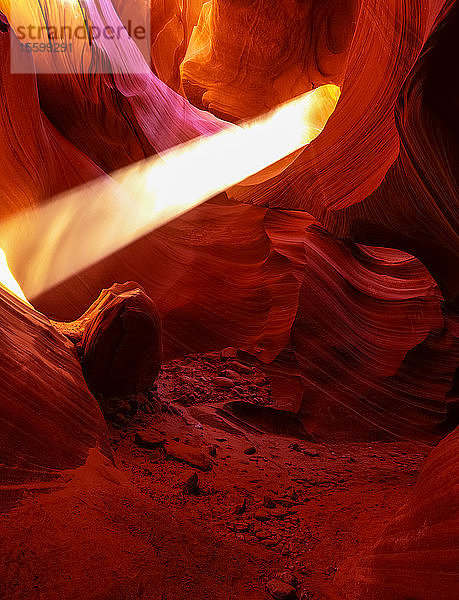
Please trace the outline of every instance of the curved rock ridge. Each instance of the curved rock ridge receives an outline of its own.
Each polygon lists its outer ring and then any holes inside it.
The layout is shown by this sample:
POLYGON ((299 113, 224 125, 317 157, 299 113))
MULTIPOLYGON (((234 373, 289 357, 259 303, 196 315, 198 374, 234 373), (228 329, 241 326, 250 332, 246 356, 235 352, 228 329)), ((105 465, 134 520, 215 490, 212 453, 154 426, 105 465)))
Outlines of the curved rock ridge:
POLYGON ((36 79, 33 74, 10 74, 10 49, 13 44, 13 51, 33 68, 29 54, 21 53, 18 42, 7 25, 3 25, 0 29, 0 87, 2 119, 0 121, 0 155, 2 159, 2 175, 0 185, 1 204, 0 211, 1 219, 25 209, 63 191, 83 183, 88 180, 104 174, 87 156, 77 149, 53 127, 42 111, 39 99, 36 79))
POLYGON ((420 261, 398 250, 368 247, 338 241, 304 212, 274 211, 238 204, 222 196, 203 205, 35 300, 40 309, 58 319, 78 315, 102 286, 117 277, 137 279, 156 304, 163 321, 165 359, 190 352, 203 352, 235 345, 257 359, 273 380, 273 396, 278 407, 300 413, 310 431, 320 438, 363 439, 394 436, 434 441, 450 423, 457 399, 452 391, 459 354, 458 332, 453 315, 445 310, 436 284, 420 261))
POLYGON ((457 222, 458 181, 457 132, 457 116, 451 109, 451 98, 457 97, 458 75, 449 71, 450 57, 454 52, 454 38, 458 23, 457 6, 452 2, 407 3, 401 0, 363 3, 351 46, 340 100, 323 133, 279 176, 257 186, 233 189, 232 195, 242 201, 274 207, 303 209, 312 214, 337 237, 367 244, 399 248, 416 256, 424 262, 438 282, 447 301, 455 303, 457 296, 457 222))
POLYGON ((65 484, 63 471, 81 466, 85 463, 91 449, 99 448, 107 457, 111 457, 105 422, 97 402, 89 392, 82 375, 81 369, 72 344, 52 326, 47 318, 0 286, 0 327, 2 342, 0 349, 0 376, 3 383, 0 392, 0 453, 1 457, 0 490, 0 509, 9 508, 27 493, 57 488, 65 484))
POLYGON ((301 411, 310 431, 330 438, 354 436, 358 438, 393 435, 408 438, 435 439, 455 408, 455 400, 449 396, 459 358, 459 341, 456 327, 443 315, 441 297, 435 283, 423 265, 413 257, 397 250, 350 244, 336 240, 320 226, 313 224, 306 231, 304 277, 300 291, 298 311, 291 333, 291 347, 303 379, 304 393, 301 411))
POLYGON ((193 104, 230 120, 236 120, 252 118, 294 97, 321 85, 329 83, 340 85, 343 80, 349 46, 353 33, 358 5, 358 0, 324 1, 307 0, 302 2, 261 0, 242 2, 235 0, 213 0, 203 5, 197 25, 193 31, 181 69, 181 80, 186 95, 193 104))
POLYGON ((459 24, 459 7, 456 3, 449 11, 425 46, 421 57, 410 74, 398 99, 395 112, 400 139, 400 154, 379 188, 362 203, 348 208, 342 218, 350 224, 350 234, 353 239, 367 243, 395 246, 417 256, 427 267, 440 286, 446 302, 457 310, 459 303, 459 279, 457 265, 459 261, 459 153, 457 141, 459 134, 459 122, 456 109, 459 86, 459 75, 456 70, 449 72, 449 57, 454 55, 459 24), (441 84, 448 80, 447 87, 441 84))
MULTIPOLYGON (((200 13, 205 0, 174 0, 166 2, 162 0, 154 0, 150 3, 151 17, 150 23, 151 29, 151 50, 152 68, 157 76, 171 88, 176 91, 182 93, 182 86, 180 70, 180 66, 185 56, 193 30, 198 22, 200 13)), ((119 13, 124 7, 126 3, 122 3, 123 7, 119 6, 120 2, 118 0, 113 3, 119 13)))
MULTIPOLYGON (((105 45, 99 41, 90 46, 84 41, 70 52, 62 53, 35 52, 33 58, 37 71, 41 109, 52 123, 65 137, 103 170, 109 172, 155 153, 179 144, 201 135, 209 135, 220 130, 226 125, 210 114, 196 109, 153 74, 132 40, 126 35, 127 39, 115 46, 105 45)), ((101 14, 114 26, 121 23, 110 1, 103 0, 99 5, 87 5, 87 17, 96 26, 101 25, 101 14)), ((55 0, 45 0, 42 14, 59 10, 55 0)), ((36 86, 32 68, 28 67, 23 77, 32 87, 36 86)), ((21 52, 18 44, 15 48, 15 57, 30 61, 29 53, 21 52)), ((14 21, 17 12, 13 11, 9 16, 12 36, 19 24, 14 21)), ((30 23, 36 23, 35 3, 30 3, 30 23)), ((61 22, 56 21, 56 27, 65 22, 66 13, 61 16, 61 22)), ((4 3, 0 2, 0 10, 6 10, 4 3)), ((38 93, 34 88, 31 98, 38 93)), ((73 182, 69 187, 73 187, 78 182, 73 182)))
POLYGON ((295 273, 301 267, 292 268, 290 258, 277 251, 265 229, 265 222, 270 227, 278 227, 277 234, 285 248, 297 245, 293 236, 302 238, 305 225, 313 220, 304 213, 277 215, 269 213, 263 208, 241 205, 221 195, 186 214, 34 300, 35 305, 56 320, 71 320, 77 318, 89 305, 102 287, 109 287, 114 280, 137 280, 155 303, 163 321, 165 359, 188 352, 201 352, 232 346, 243 347, 267 363, 273 360, 286 344, 297 307, 299 283, 295 273))
POLYGON ((374 547, 359 562, 346 561, 338 571, 334 582, 340 598, 359 600, 370 598, 374 600, 400 600, 413 597, 419 600, 456 600, 459 574, 457 558, 459 551, 459 429, 456 429, 431 452, 418 478, 414 492, 387 527, 374 547))

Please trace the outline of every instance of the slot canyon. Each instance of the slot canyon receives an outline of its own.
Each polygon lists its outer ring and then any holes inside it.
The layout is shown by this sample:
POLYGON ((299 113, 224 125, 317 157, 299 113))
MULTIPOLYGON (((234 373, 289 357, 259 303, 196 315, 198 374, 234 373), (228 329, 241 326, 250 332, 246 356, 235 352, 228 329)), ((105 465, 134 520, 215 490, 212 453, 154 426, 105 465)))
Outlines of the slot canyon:
POLYGON ((2 163, 0 217, 0 600, 457 600, 459 591, 459 2, 449 0, 0 0, 0 155, 2 163))

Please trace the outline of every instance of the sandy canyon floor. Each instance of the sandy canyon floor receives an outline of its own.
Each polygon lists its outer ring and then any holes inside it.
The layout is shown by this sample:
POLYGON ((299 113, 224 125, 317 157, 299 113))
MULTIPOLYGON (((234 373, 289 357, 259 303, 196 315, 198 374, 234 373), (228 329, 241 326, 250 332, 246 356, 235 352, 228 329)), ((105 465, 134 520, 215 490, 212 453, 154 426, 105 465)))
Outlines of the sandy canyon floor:
MULTIPOLYGON (((131 479, 136 488, 152 499, 153 514, 147 519, 156 523, 161 533, 154 543, 168 559, 170 585, 164 584, 161 598, 269 598, 265 583, 280 573, 287 571, 282 579, 297 578, 297 597, 318 600, 326 598, 335 572, 343 560, 376 539, 384 525, 410 493, 428 449, 420 444, 401 442, 345 443, 314 443, 266 431, 266 422, 248 424, 225 412, 225 402, 244 400, 263 406, 270 406, 269 382, 257 368, 250 368, 234 359, 212 356, 191 356, 165 364, 157 381, 156 399, 161 399, 162 411, 149 414, 141 410, 129 425, 111 429, 111 441, 118 465, 131 479)), ((149 526, 144 532, 139 522, 139 535, 150 536, 149 526)))
POLYGON ((5 559, 4 579, 0 583, 0 597, 15 600, 251 600, 294 598, 318 600, 333 598, 333 577, 345 559, 369 547, 412 489, 429 448, 408 442, 316 443, 293 436, 295 424, 288 425, 283 434, 273 433, 270 404, 270 382, 261 372, 230 357, 215 354, 191 356, 165 364, 147 401, 130 420, 118 414, 118 423, 108 426, 116 466, 98 450, 91 451, 86 465, 59 475, 62 481, 41 485, 45 488, 0 518, 0 529, 5 559), (243 400, 259 405, 254 414, 242 419, 228 410, 228 403, 243 400))

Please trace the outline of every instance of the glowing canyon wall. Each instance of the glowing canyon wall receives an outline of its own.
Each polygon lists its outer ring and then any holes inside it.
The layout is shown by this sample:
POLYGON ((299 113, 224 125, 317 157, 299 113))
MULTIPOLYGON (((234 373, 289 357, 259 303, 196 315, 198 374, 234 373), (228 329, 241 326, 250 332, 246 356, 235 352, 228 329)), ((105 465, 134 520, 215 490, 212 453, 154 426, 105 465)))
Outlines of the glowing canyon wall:
MULTIPOLYGON (((382 435, 418 436, 430 440, 443 431, 457 402, 453 381, 458 355, 455 321, 457 236, 455 201, 455 149, 448 110, 441 112, 450 90, 437 85, 436 74, 449 50, 448 23, 455 15, 443 2, 417 3, 415 9, 396 1, 384 3, 321 5, 284 2, 275 19, 267 2, 205 4, 196 28, 190 32, 199 7, 182 8, 180 48, 192 37, 180 68, 182 91, 203 108, 204 104, 186 89, 206 89, 205 95, 240 99, 242 106, 214 111, 235 120, 248 117, 318 83, 335 82, 343 86, 340 101, 323 134, 280 173, 256 185, 237 186, 74 277, 33 301, 36 307, 57 320, 76 318, 112 281, 137 280, 157 304, 164 322, 166 354, 208 350, 231 345, 248 352, 279 377, 302 382, 288 408, 299 411, 318 435, 332 435, 339 421, 341 432, 379 429, 382 435), (227 34, 231 14, 238 24, 239 54, 230 54, 236 43, 227 34), (355 246, 362 243, 408 251, 425 265, 397 251, 355 246), (265 74, 275 56, 276 61, 285 72, 265 74), (296 23, 288 32, 277 23, 296 23), (330 421, 319 415, 331 412, 337 416, 330 421), (426 376, 423 361, 429 363, 432 373, 426 376), (443 16, 446 21, 428 38, 443 16), (271 23, 273 38, 264 34, 271 23), (326 408, 319 399, 326 390, 326 408), (327 229, 316 229, 315 218, 327 229), (268 83, 277 94, 265 91, 268 83), (262 37, 271 39, 265 49, 262 37), (256 27, 243 28, 250 20, 256 27)), ((2 213, 5 217, 161 149, 222 127, 210 114, 197 111, 154 76, 133 76, 65 74, 11 75, 8 67, 11 29, 4 23, 1 32, 3 113, 2 136, 5 175, 2 181, 2 213)), ((27 260, 9 260, 15 274, 27 268, 27 260)), ((164 36, 178 19, 171 18, 161 31, 164 36)), ((211 110, 218 98, 204 106, 211 110)))
MULTIPOLYGON (((157 304, 164 322, 166 355, 234 346, 252 354, 279 381, 292 381, 296 394, 277 398, 278 404, 300 413, 317 435, 367 436, 369 432, 433 440, 445 430, 458 401, 452 384, 458 356, 454 306, 456 297, 454 260, 457 252, 455 153, 448 113, 433 109, 432 102, 444 106, 451 89, 436 85, 435 74, 448 53, 448 22, 454 18, 449 5, 439 2, 408 4, 396 1, 326 4, 282 2, 274 18, 268 2, 215 2, 204 6, 196 29, 191 30, 200 8, 187 3, 180 10, 171 2, 153 44, 153 54, 175 42, 182 81, 174 86, 199 106, 236 121, 257 114, 295 94, 321 83, 333 82, 342 85, 342 97, 323 134, 280 173, 254 185, 238 186, 144 237, 33 301, 37 307, 55 319, 76 319, 102 289, 116 281, 137 280, 157 304), (227 27, 235 19, 240 42, 237 55, 227 27), (219 108, 219 95, 236 105, 219 108), (282 72, 266 74, 273 60, 282 72), (278 23, 295 23, 287 31, 278 23), (264 33, 273 26, 273 38, 264 33)), ((138 76, 91 75, 52 74, 22 76, 21 86, 30 86, 34 107, 25 118, 18 89, 18 77, 7 74, 8 29, 2 35, 5 52, 3 93, 8 97, 8 110, 16 119, 4 121, 4 153, 11 176, 4 178, 5 215, 147 155, 222 125, 207 113, 199 113, 152 75, 140 88, 138 76), (12 140, 20 140, 22 154, 13 151, 12 140), (38 168, 43 155, 48 169, 38 168), (27 173, 19 184, 17 173, 27 173)), ((10 263, 18 276, 27 265, 11 256, 10 263)), ((157 66, 156 72, 169 81, 177 77, 177 66, 167 75, 157 66)))
MULTIPOLYGON (((151 74, 79 73, 75 63, 68 72, 10 74, 10 48, 20 48, 6 3, 0 2, 0 95, 1 220, 47 203, 51 198, 167 149, 263 113, 321 84, 334 83, 342 88, 338 105, 320 136, 285 163, 220 194, 30 300, 45 317, 0 290, 0 329, 5 339, 1 363, 3 379, 21 365, 20 377, 10 380, 21 400, 6 386, 1 391, 2 449, 7 448, 2 507, 16 503, 22 491, 55 486, 60 472, 90 464, 89 473, 103 471, 105 478, 115 477, 102 414, 86 386, 71 345, 51 327, 48 318, 66 322, 78 318, 98 296, 115 282, 137 281, 154 302, 161 316, 165 358, 233 346, 270 375, 276 407, 296 412, 316 440, 412 439, 434 444, 457 425, 459 344, 458 303, 458 73, 450 67, 459 23, 458 6, 451 0, 370 0, 303 0, 152 1, 151 74), (50 426, 55 437, 49 445, 50 426)), ((403 570, 413 570, 412 584, 421 597, 432 551, 440 562, 442 599, 454 598, 448 575, 456 542, 450 534, 458 520, 450 512, 457 486, 457 429, 432 452, 413 494, 367 558, 348 566, 356 578, 338 574, 337 587, 351 598, 395 599, 404 597, 403 570), (387 582, 387 569, 397 569, 397 577, 387 582), (425 521, 422 540, 413 532, 425 521)), ((19 281, 28 268, 28 259, 20 253, 7 257, 19 281)), ((129 3, 102 1, 103 6, 123 12, 129 3)), ((117 60, 141 61, 137 54, 121 50, 117 60)), ((104 61, 116 59, 101 51, 104 61)), ((22 55, 32 68, 32 56, 22 55)))

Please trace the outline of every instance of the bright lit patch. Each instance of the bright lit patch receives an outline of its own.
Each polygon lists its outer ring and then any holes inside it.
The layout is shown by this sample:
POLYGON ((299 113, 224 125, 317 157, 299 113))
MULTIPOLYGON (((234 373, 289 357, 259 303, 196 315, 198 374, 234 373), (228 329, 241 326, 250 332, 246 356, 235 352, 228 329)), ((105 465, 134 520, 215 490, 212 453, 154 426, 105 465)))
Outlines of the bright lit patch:
POLYGON ((28 302, 21 288, 13 276, 9 269, 6 256, 4 251, 0 247, 0 284, 2 285, 15 295, 26 302, 28 302))
POLYGON ((339 87, 328 85, 320 87, 277 108, 270 113, 240 127, 231 126, 210 137, 200 138, 138 163, 62 195, 50 203, 32 212, 16 217, 0 226, 0 242, 11 262, 27 296, 31 298, 52 287, 196 206, 266 168, 311 142, 320 134, 337 104, 340 92, 339 87))

